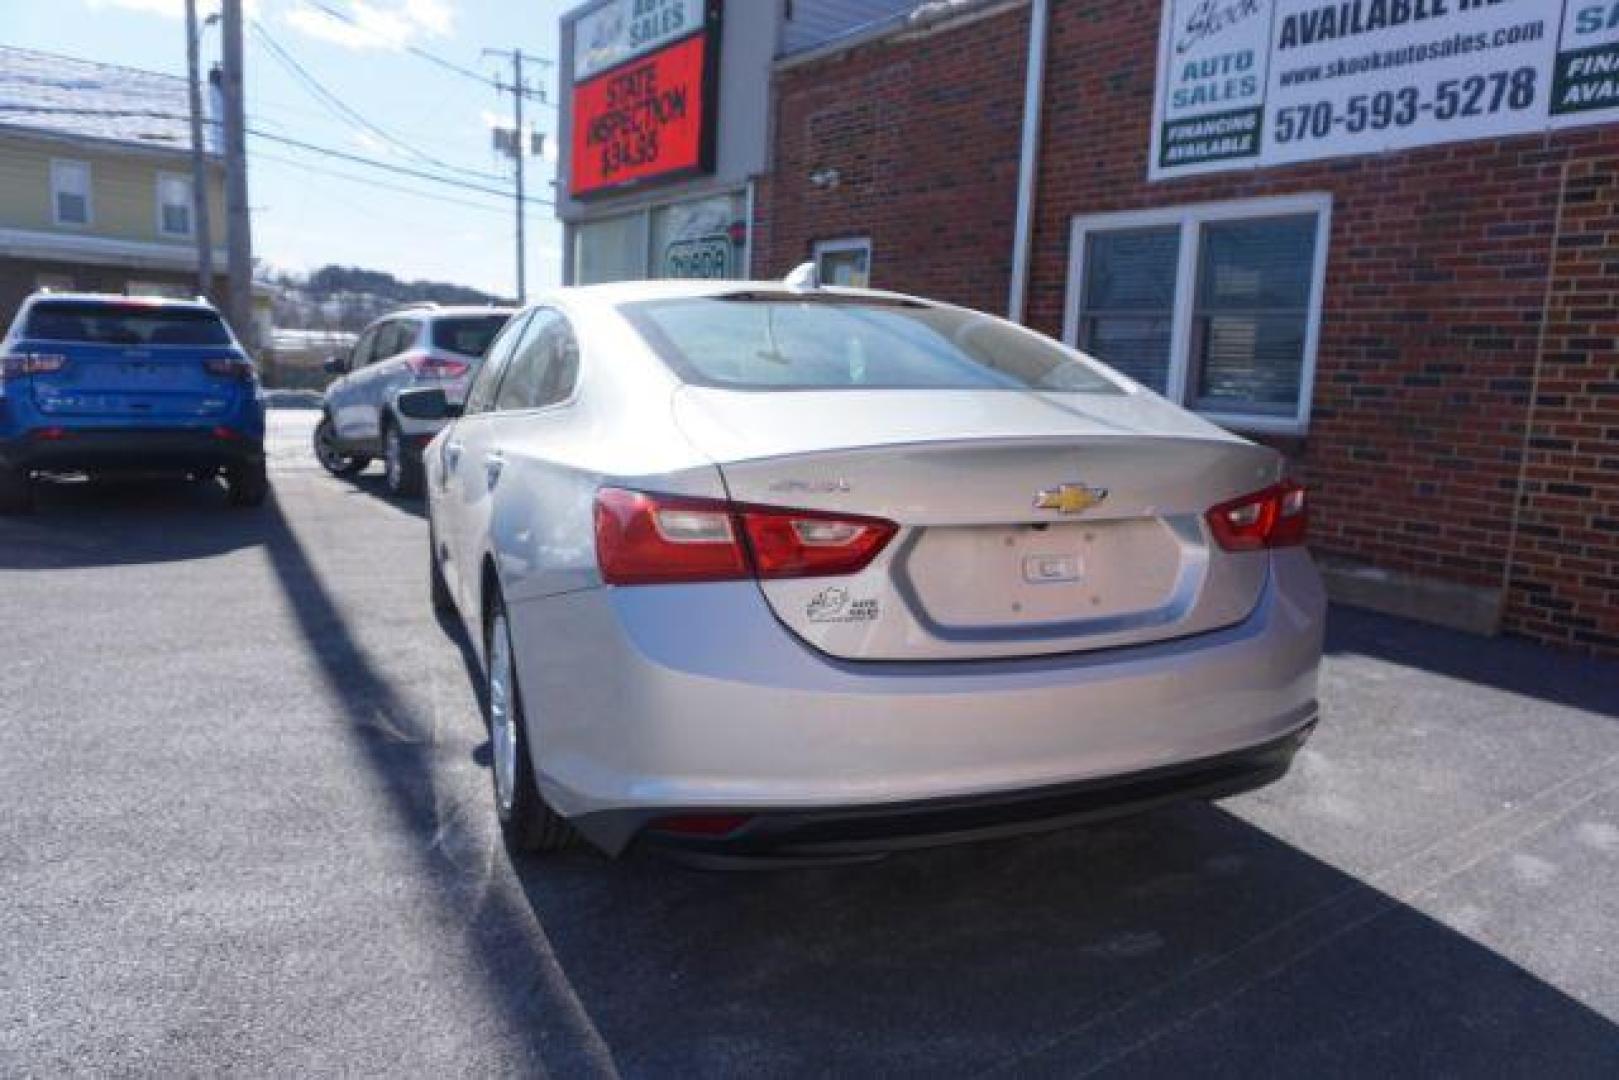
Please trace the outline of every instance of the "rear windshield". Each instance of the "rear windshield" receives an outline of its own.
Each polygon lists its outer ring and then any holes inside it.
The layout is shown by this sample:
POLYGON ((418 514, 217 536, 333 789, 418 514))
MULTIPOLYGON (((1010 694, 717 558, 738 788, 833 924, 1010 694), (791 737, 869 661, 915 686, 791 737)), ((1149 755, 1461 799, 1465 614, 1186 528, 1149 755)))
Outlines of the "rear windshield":
POLYGON ((31 309, 23 334, 30 339, 117 345, 184 346, 190 345, 219 346, 232 344, 224 322, 216 313, 199 309, 163 307, 153 305, 60 301, 38 303, 31 309))
POLYGON ((667 364, 687 383, 733 389, 1029 389, 1066 392, 1117 393, 1119 389, 1088 362, 1048 339, 974 312, 919 303, 749 294, 745 295, 634 302, 621 309, 667 364))
POLYGON ((440 319, 433 322, 432 339, 434 347, 466 356, 483 358, 494 338, 510 318, 505 314, 456 317, 440 319))

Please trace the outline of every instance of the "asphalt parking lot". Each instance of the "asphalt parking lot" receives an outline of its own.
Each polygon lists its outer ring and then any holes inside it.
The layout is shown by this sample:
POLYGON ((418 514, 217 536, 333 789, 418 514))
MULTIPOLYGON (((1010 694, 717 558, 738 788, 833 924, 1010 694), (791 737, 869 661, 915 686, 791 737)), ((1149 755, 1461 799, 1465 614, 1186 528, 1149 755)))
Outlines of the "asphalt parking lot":
POLYGON ((323 475, 305 449, 314 413, 274 413, 273 503, 260 512, 228 510, 222 490, 153 483, 52 488, 33 517, 0 521, 0 822, 0 1074, 828 1074, 1613 1075, 1619 1072, 1619 667, 1511 641, 1486 641, 1347 610, 1333 613, 1320 733, 1283 784, 1215 806, 1193 805, 1063 834, 896 856, 878 865, 714 875, 640 857, 612 863, 585 853, 513 867, 498 844, 489 803, 485 738, 462 649, 428 609, 420 509, 383 498, 377 476, 344 483, 323 475))

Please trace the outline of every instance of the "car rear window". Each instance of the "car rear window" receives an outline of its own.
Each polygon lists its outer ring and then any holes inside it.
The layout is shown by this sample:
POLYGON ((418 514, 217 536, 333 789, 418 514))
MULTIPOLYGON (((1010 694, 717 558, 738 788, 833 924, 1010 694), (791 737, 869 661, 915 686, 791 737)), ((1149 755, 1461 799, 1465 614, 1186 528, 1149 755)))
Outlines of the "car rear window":
POLYGON ((434 347, 466 356, 482 358, 488 350, 494 338, 509 319, 509 315, 500 314, 465 317, 454 317, 435 320, 432 329, 432 339, 434 347))
POLYGON ((83 302, 58 301, 34 304, 22 333, 30 339, 101 344, 154 346, 229 345, 232 340, 223 321, 216 313, 202 309, 167 307, 139 303, 83 302))
POLYGON ((699 385, 748 390, 898 389, 1029 389, 1062 392, 1115 393, 1120 390, 1096 365, 1043 336, 968 310, 914 302, 749 293, 737 295, 633 302, 621 306, 622 312, 683 381, 699 385))

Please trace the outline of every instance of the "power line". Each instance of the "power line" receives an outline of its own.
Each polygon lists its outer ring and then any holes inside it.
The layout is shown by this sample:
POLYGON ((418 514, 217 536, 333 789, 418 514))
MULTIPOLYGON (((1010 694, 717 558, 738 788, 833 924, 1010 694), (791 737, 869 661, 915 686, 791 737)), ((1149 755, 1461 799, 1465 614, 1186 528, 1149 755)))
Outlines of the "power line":
MULTIPOLYGON (((448 177, 315 144, 250 127, 246 133, 256 138, 279 143, 309 152, 337 158, 380 170, 505 198, 511 198, 510 190, 494 188, 453 177, 448 177)), ((11 112, 89 117, 125 117, 173 120, 187 120, 187 116, 150 110, 126 110, 24 105, 0 103, 0 113, 11 112)), ((550 200, 527 197, 525 202, 537 205, 553 206, 550 200)), ((217 125, 221 121, 209 119, 206 123, 217 125)))
POLYGON ((358 184, 426 199, 439 203, 460 206, 504 215, 509 212, 506 207, 457 198, 436 192, 421 190, 318 166, 302 159, 282 156, 261 149, 255 152, 255 157, 317 174, 358 184))
MULTIPOLYGON (((289 137, 249 128, 247 133, 257 138, 264 139, 307 151, 334 157, 390 172, 505 198, 512 194, 508 191, 423 171, 297 140, 289 137)), ((549 200, 528 197, 523 201, 534 204, 549 206, 554 204, 549 200)))
POLYGON ((501 181, 505 178, 499 175, 454 165, 426 153, 407 143, 364 117, 323 85, 278 42, 261 23, 255 21, 251 26, 275 58, 308 89, 315 98, 340 119, 383 140, 422 162, 444 170, 491 181, 501 181))
MULTIPOLYGON (((450 71, 488 86, 496 88, 496 82, 483 74, 455 63, 421 47, 406 43, 402 46, 407 52, 450 71)), ((348 14, 321 0, 302 0, 306 6, 312 7, 353 28, 382 40, 390 40, 371 27, 367 27, 348 14)))

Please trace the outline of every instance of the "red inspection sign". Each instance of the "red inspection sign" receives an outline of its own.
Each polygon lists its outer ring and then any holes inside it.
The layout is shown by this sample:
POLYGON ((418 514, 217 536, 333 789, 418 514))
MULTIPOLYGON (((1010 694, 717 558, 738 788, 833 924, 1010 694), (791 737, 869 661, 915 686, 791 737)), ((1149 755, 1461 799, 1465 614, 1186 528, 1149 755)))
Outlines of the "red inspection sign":
POLYGON ((706 31, 575 85, 573 92, 570 191, 575 197, 645 179, 706 168, 705 149, 708 122, 705 82, 708 39, 706 31))

